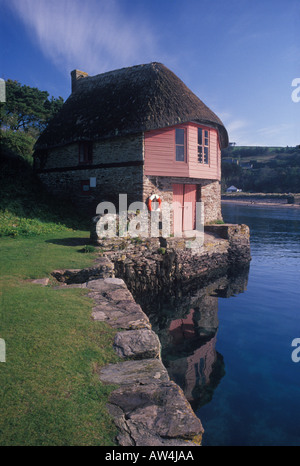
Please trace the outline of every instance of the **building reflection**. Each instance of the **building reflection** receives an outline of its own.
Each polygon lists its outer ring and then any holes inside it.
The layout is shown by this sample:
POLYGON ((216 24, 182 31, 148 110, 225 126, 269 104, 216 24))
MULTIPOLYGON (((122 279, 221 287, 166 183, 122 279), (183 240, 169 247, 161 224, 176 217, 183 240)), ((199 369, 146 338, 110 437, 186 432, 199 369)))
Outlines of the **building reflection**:
POLYGON ((217 315, 218 307, 218 297, 204 296, 198 306, 190 310, 187 316, 184 318, 174 320, 170 323, 168 344, 163 344, 162 357, 171 379, 175 381, 183 390, 187 399, 195 409, 208 402, 211 398, 214 390, 225 373, 223 357, 216 350, 216 343, 218 324, 218 319, 217 315))
POLYGON ((216 351, 217 332, 219 327, 218 314, 218 301, 220 297, 225 298, 245 292, 248 280, 249 266, 234 276, 229 276, 222 277, 206 286, 199 289, 195 289, 187 295, 184 291, 179 289, 163 296, 152 296, 143 307, 148 314, 154 330, 159 336, 162 347, 162 359, 171 379, 175 381, 183 390, 186 397, 195 411, 212 399, 213 393, 225 373, 225 364, 223 356, 216 351))

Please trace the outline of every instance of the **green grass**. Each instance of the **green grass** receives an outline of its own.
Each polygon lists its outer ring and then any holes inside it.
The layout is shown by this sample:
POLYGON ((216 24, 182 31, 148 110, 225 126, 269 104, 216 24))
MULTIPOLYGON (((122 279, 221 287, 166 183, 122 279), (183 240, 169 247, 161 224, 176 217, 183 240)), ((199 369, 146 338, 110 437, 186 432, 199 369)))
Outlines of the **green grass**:
POLYGON ((44 221, 37 218, 29 218, 24 215, 21 216, 14 213, 7 209, 3 210, 0 210, 0 236, 10 236, 14 237, 19 236, 30 236, 50 233, 51 232, 65 231, 69 228, 60 223, 56 223, 48 220, 44 221))
POLYGON ((79 253, 84 244, 88 243, 88 231, 59 231, 51 234, 32 237, 0 238, 0 252, 1 256, 0 269, 0 338, 4 338, 6 345, 6 363, 0 363, 0 445, 104 445, 114 445, 115 428, 108 414, 105 406, 112 387, 102 385, 97 376, 97 368, 103 365, 118 360, 112 349, 114 331, 104 323, 91 321, 92 302, 81 289, 56 289, 52 286, 33 285, 30 279, 47 277, 53 269, 68 268, 79 268, 91 265, 96 253, 85 254, 79 253))
POLYGON ((69 200, 54 197, 49 194, 33 171, 31 166, 25 161, 19 158, 7 159, 2 160, 0 156, 0 236, 10 236, 14 237, 23 236, 32 236, 55 233, 61 231, 71 231, 89 228, 89 224, 90 218, 85 217, 69 200))

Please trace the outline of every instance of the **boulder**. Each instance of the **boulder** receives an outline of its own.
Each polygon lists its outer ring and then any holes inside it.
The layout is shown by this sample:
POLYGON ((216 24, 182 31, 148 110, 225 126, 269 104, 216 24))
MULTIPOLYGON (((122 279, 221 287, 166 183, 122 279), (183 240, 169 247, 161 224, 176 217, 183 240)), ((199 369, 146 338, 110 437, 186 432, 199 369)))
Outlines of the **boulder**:
POLYGON ((127 361, 115 364, 108 364, 100 370, 99 376, 100 380, 104 383, 121 385, 121 386, 125 385, 140 384, 144 385, 146 384, 153 383, 153 381, 169 381, 168 373, 165 367, 159 359, 145 359, 143 360, 127 361))
POLYGON ((125 446, 135 445, 136 446, 164 446, 168 445, 185 446, 197 446, 201 441, 202 435, 204 431, 201 422, 194 413, 187 402, 181 389, 172 381, 166 382, 154 382, 144 385, 136 384, 120 388, 116 390, 111 394, 108 407, 111 415, 112 415, 119 430, 118 441, 120 445, 125 446))
POLYGON ((160 342, 158 337, 152 330, 148 329, 138 329, 140 330, 135 330, 119 332, 115 335, 114 344, 114 348, 119 356, 125 358, 140 359, 159 358, 160 356, 161 347, 160 342))

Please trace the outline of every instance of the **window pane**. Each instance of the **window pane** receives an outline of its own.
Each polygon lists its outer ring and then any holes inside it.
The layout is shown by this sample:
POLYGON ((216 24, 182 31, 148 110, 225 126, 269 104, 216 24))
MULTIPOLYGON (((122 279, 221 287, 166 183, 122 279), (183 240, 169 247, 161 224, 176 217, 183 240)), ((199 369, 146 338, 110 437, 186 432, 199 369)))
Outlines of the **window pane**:
POLYGON ((202 146, 198 146, 198 162, 201 163, 203 162, 203 153, 202 146))
POLYGON ((208 164, 208 147, 204 147, 204 163, 207 164, 208 164))
POLYGON ((176 146, 177 144, 184 145, 184 129, 176 129, 176 146))
POLYGON ((209 136, 208 131, 205 130, 205 132, 204 137, 205 135, 204 141, 204 145, 207 146, 209 145, 209 136))
POLYGON ((91 142, 82 142, 80 143, 79 144, 79 162, 82 163, 92 163, 93 147, 91 142))
POLYGON ((88 151, 87 156, 88 162, 91 163, 93 158, 93 145, 90 141, 88 144, 87 151, 88 151))
POLYGON ((84 145, 83 143, 79 143, 79 160, 80 162, 84 162, 84 145))
POLYGON ((202 129, 200 128, 198 128, 198 144, 201 145, 202 145, 202 129))
POLYGON ((182 146, 177 145, 179 146, 176 146, 176 161, 184 161, 184 148, 183 144, 182 146))

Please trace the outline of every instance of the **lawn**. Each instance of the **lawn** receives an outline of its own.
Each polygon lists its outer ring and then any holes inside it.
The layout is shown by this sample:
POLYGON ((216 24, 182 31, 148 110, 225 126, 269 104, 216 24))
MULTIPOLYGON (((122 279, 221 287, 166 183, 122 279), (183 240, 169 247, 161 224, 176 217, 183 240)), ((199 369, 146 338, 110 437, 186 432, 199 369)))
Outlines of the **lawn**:
POLYGON ((81 289, 55 289, 53 285, 43 286, 31 283, 31 279, 48 277, 53 270, 63 268, 82 268, 92 264, 95 254, 79 252, 88 241, 88 232, 66 230, 44 235, 24 237, 0 237, 0 304, 0 338, 5 339, 6 351, 6 362, 0 362, 0 445, 43 446, 99 445, 103 446, 114 445, 115 429, 106 409, 106 402, 113 387, 102 385, 98 379, 97 370, 100 366, 118 360, 112 349, 114 332, 107 324, 90 320, 92 302, 81 289))

